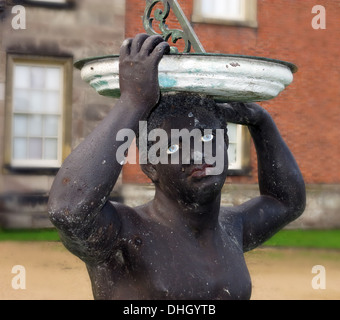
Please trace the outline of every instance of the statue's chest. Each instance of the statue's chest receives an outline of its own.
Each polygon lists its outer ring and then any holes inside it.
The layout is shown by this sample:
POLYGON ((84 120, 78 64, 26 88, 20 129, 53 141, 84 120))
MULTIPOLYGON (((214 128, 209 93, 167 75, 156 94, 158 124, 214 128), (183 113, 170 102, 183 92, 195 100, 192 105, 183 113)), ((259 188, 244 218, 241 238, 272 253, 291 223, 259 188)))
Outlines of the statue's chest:
POLYGON ((143 282, 149 287, 153 297, 156 299, 249 299, 251 292, 251 284, 249 274, 245 262, 242 251, 239 246, 229 239, 224 239, 213 246, 206 246, 196 243, 188 241, 184 241, 174 235, 161 236, 154 238, 151 233, 145 235, 136 237, 130 241, 133 247, 129 259, 138 262, 133 265, 133 272, 143 277, 143 282))

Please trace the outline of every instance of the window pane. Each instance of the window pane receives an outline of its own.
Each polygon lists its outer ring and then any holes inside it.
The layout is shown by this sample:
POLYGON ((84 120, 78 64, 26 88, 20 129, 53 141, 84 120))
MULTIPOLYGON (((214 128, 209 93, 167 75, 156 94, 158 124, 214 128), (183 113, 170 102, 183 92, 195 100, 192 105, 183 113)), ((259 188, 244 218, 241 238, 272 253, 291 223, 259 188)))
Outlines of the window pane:
POLYGON ((60 88, 60 80, 61 72, 60 68, 47 68, 46 71, 46 84, 45 82, 46 89, 53 90, 59 90, 60 88))
POLYGON ((201 0, 201 12, 202 16, 212 18, 223 19, 227 20, 232 19, 238 20, 243 18, 242 12, 241 2, 245 0, 201 0))
POLYGON ((14 118, 14 126, 13 130, 14 136, 19 137, 26 137, 27 133, 27 117, 23 115, 16 115, 14 118))
POLYGON ((44 154, 44 159, 49 160, 57 160, 58 156, 58 148, 57 139, 45 139, 44 154))
POLYGON ((226 11, 227 13, 227 18, 234 18, 236 19, 240 18, 242 14, 241 9, 241 0, 228 0, 230 1, 226 1, 227 5, 226 11))
POLYGON ((45 68, 41 67, 32 67, 31 70, 31 88, 38 89, 42 89, 46 86, 44 86, 45 80, 45 68))
POLYGON ((237 125, 232 123, 228 123, 228 131, 229 143, 237 143, 237 125))
POLYGON ((228 11, 228 1, 222 0, 213 0, 212 2, 214 3, 213 8, 212 14, 216 16, 221 16, 225 15, 228 11))
POLYGON ((214 1, 212 0, 208 1, 206 0, 202 0, 201 7, 201 11, 203 16, 210 16, 214 10, 214 1))
POLYGON ((57 137, 58 135, 58 123, 59 117, 57 116, 45 116, 44 121, 44 136, 47 137, 57 137))
POLYGON ((28 90, 17 89, 14 91, 13 100, 13 105, 14 111, 19 112, 26 112, 29 110, 30 106, 30 95, 28 90))
POLYGON ((49 166, 56 163, 60 160, 62 133, 63 108, 64 98, 63 94, 64 80, 64 67, 58 64, 46 63, 42 60, 32 58, 32 62, 18 61, 14 61, 13 71, 12 116, 11 120, 12 124, 12 155, 13 165, 18 166, 49 166))
POLYGON ((236 163, 237 157, 236 159, 237 153, 237 151, 236 144, 229 144, 228 153, 229 165, 235 163, 236 163))
POLYGON ((33 137, 42 137, 42 116, 40 115, 33 115, 29 117, 29 129, 28 136, 33 137))
POLYGON ((28 66, 15 66, 14 71, 14 88, 23 88, 28 89, 30 86, 30 67, 28 66))
POLYGON ((44 96, 43 91, 40 91, 34 90, 31 92, 30 111, 33 112, 37 112, 42 113, 44 110, 44 96))
POLYGON ((45 95, 45 112, 48 113, 60 113, 60 107, 59 109, 60 101, 60 93, 58 92, 46 92, 45 95))
POLYGON ((40 138, 30 138, 29 141, 29 159, 42 159, 42 139, 40 138))
POLYGON ((16 160, 22 160, 27 158, 27 143, 26 138, 16 138, 14 139, 13 148, 13 158, 16 160))

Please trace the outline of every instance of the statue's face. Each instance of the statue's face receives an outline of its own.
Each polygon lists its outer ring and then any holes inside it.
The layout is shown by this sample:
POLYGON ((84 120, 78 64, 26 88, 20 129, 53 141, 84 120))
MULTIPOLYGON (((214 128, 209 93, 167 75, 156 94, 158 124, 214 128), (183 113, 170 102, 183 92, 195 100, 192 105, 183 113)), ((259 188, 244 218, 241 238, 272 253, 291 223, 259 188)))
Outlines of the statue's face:
POLYGON ((195 112, 195 108, 187 117, 168 118, 160 128, 166 132, 168 137, 167 154, 169 164, 161 164, 154 165, 156 178, 154 180, 159 188, 176 199, 199 204, 209 201, 216 197, 220 192, 224 184, 227 175, 228 165, 227 143, 224 137, 224 131, 227 127, 221 128, 220 122, 212 115, 208 111, 204 112, 195 112), (183 135, 184 132, 190 133, 194 133, 191 139, 184 141, 188 136, 183 135), (182 130, 187 128, 187 132, 182 130))

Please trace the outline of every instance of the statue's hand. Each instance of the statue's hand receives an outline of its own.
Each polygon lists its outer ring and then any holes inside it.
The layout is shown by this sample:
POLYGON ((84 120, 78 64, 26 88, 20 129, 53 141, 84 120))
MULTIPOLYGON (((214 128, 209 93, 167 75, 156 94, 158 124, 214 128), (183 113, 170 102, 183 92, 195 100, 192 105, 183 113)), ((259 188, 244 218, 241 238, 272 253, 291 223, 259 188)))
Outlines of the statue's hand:
POLYGON ((229 122, 239 124, 250 126, 256 126, 260 125, 262 121, 270 117, 269 113, 264 109, 260 106, 255 103, 243 103, 233 102, 235 103, 222 104, 226 119, 229 122))
POLYGON ((164 54, 169 53, 170 49, 169 44, 163 40, 162 36, 149 36, 145 34, 139 34, 133 39, 128 39, 123 42, 120 52, 120 59, 119 68, 120 82, 121 98, 133 103, 137 106, 142 106, 149 109, 155 106, 159 100, 160 92, 158 77, 158 65, 164 54))

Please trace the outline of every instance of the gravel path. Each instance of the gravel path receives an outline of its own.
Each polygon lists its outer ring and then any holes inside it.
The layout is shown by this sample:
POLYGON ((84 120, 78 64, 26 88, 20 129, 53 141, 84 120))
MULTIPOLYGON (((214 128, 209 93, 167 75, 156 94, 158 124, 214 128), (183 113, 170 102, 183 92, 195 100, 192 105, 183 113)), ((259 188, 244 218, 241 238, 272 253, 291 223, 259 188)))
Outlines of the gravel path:
MULTIPOLYGON (((91 284, 84 263, 67 251, 60 243, 38 242, 34 243, 24 242, 0 242, 0 300, 87 300, 92 299, 91 284), (17 265, 25 267, 26 277, 26 289, 13 289, 12 284, 17 274, 12 273, 12 268, 17 265)), ((280 300, 293 300, 297 299, 308 300, 340 300, 340 251, 330 250, 288 249, 258 249, 246 254, 247 263, 252 278, 253 290, 252 300, 265 300, 269 299, 280 300), (314 265, 320 265, 324 267, 326 272, 326 290, 315 290, 312 286, 312 278, 319 275, 311 273, 314 265)))

